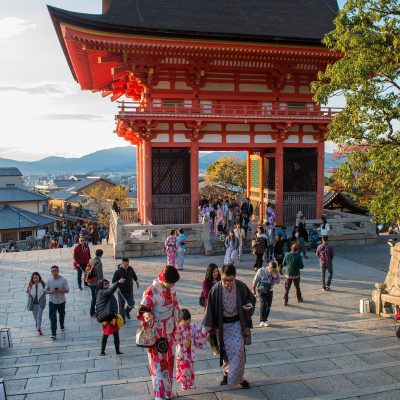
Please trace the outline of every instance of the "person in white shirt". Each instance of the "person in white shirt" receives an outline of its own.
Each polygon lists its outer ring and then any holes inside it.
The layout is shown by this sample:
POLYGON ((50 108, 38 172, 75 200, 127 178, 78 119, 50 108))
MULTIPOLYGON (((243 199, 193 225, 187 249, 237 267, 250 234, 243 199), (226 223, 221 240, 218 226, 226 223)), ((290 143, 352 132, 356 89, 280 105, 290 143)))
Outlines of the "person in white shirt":
POLYGON ((57 265, 53 265, 51 268, 52 279, 51 277, 47 282, 46 288, 45 292, 50 295, 49 298, 49 317, 51 325, 51 330, 52 332, 51 337, 54 341, 56 339, 57 325, 57 311, 59 315, 59 322, 61 331, 64 331, 65 311, 66 299, 65 294, 69 292, 69 288, 67 280, 63 277, 59 275, 59 268, 57 265))
POLYGON ((239 262, 241 260, 243 244, 243 242, 246 236, 245 231, 244 229, 240 227, 240 222, 237 222, 236 224, 236 228, 234 229, 234 233, 236 237, 239 241, 239 245, 238 258, 239 262))
POLYGON ((325 216, 322 216, 321 218, 322 222, 318 230, 319 230, 320 235, 321 237, 325 236, 329 236, 328 235, 331 230, 328 222, 325 216))

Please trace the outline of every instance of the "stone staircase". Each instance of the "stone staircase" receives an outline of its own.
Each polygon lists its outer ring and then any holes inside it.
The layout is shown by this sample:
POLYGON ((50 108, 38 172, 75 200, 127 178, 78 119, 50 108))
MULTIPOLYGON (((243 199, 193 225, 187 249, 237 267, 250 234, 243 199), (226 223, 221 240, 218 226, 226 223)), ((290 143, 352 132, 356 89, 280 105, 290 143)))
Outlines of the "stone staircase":
MULTIPOLYGON (((337 285, 331 293, 323 293, 319 289, 316 260, 312 259, 306 263, 302 286, 305 303, 297 304, 291 299, 287 308, 281 304, 282 284, 275 291, 275 302, 270 319, 273 325, 268 328, 258 328, 258 310, 254 317, 253 344, 247 347, 246 377, 252 386, 247 390, 218 385, 222 375, 218 357, 212 355, 210 349, 196 350, 196 390, 180 392, 178 386, 174 385, 174 394, 185 399, 265 399, 272 400, 325 399, 394 400, 400 398, 400 344, 394 334, 394 321, 370 315, 364 316, 357 313, 358 299, 368 293, 379 273, 369 268, 358 270, 357 264, 338 260, 334 278, 337 285)), ((70 264, 68 249, 40 254, 23 254, 0 256, 0 274, 5 290, 0 292, 0 325, 6 325, 12 328, 14 348, 0 352, 0 374, 4 379, 9 400, 50 399, 54 400, 105 399, 125 399, 142 400, 152 398, 146 351, 133 345, 138 322, 132 318, 120 331, 122 356, 116 356, 111 337, 104 358, 99 355, 101 332, 98 322, 89 318, 89 292, 77 290, 70 264), (25 279, 33 269, 48 275, 49 267, 57 261, 72 288, 67 301, 66 329, 53 343, 48 336, 48 320, 44 324, 45 337, 34 337, 31 314, 24 310, 26 303, 23 291, 25 279)), ((221 258, 199 257, 188 257, 187 267, 178 286, 181 304, 190 307, 194 322, 200 322, 203 309, 197 305, 200 284, 206 265, 210 262, 221 264, 221 258)), ((149 284, 165 258, 147 259, 132 261, 143 287, 149 284)), ((240 278, 249 284, 253 274, 247 267, 254 258, 246 255, 243 262, 238 264, 240 278)), ((112 273, 115 261, 107 254, 104 260, 107 277, 112 273)))

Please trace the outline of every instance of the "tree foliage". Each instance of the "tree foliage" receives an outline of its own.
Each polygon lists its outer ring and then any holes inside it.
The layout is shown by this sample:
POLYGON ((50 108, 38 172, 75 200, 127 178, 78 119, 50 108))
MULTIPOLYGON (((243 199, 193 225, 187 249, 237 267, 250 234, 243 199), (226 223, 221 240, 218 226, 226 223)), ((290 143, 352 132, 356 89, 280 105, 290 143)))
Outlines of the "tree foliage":
POLYGON ((335 21, 335 29, 324 38, 324 44, 332 50, 340 53, 342 57, 318 75, 318 81, 312 84, 315 101, 325 105, 332 96, 343 95, 346 103, 342 112, 333 118, 328 138, 336 143, 345 161, 338 169, 334 177, 336 189, 350 192, 361 205, 367 207, 378 221, 398 221, 400 217, 400 132, 400 4, 398 0, 348 0, 335 21))
POLYGON ((89 207, 97 217, 100 224, 105 226, 109 226, 110 220, 110 210, 112 202, 117 199, 119 200, 119 204, 121 208, 129 206, 129 200, 127 197, 129 190, 122 186, 109 187, 105 188, 99 186, 94 188, 87 193, 85 195, 89 207))
POLYGON ((225 190, 229 191, 235 186, 240 187, 243 192, 246 188, 247 179, 246 166, 246 161, 233 156, 223 156, 213 163, 208 166, 205 177, 205 181, 211 181, 222 186, 225 190))

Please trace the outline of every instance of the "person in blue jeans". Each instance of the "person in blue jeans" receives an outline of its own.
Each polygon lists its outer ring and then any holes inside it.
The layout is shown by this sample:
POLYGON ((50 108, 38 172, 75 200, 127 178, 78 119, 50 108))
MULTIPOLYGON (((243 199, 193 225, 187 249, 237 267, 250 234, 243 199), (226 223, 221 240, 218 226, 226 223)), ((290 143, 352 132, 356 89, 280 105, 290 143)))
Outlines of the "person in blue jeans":
POLYGON ((90 316, 95 319, 95 308, 97 292, 97 285, 99 281, 103 279, 103 270, 101 258, 103 254, 103 249, 97 249, 95 253, 95 257, 89 263, 89 268, 93 266, 94 268, 94 274, 92 282, 89 285, 91 292, 91 297, 90 316))
POLYGON ((333 249, 328 243, 328 236, 322 236, 322 243, 317 247, 316 254, 320 261, 321 276, 322 288, 323 291, 329 291, 330 289, 333 273, 333 266, 332 262, 334 255, 333 249), (328 277, 327 281, 325 281, 326 271, 328 271, 328 277))

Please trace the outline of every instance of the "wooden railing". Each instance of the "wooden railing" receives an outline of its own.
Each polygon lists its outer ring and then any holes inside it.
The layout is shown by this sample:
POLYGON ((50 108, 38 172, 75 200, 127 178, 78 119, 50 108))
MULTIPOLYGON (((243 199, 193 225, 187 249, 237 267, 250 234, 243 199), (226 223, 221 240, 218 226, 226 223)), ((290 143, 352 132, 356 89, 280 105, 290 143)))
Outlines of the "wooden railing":
POLYGON ((301 210, 306 219, 315 218, 316 216, 316 192, 284 192, 283 197, 283 215, 284 223, 290 225, 294 224, 296 220, 296 216, 299 210, 300 212, 301 210))
POLYGON ((139 211, 135 208, 121 208, 120 213, 120 217, 122 221, 123 224, 131 224, 136 223, 140 221, 139 211))
POLYGON ((260 104, 254 105, 242 104, 244 105, 211 104, 196 106, 186 106, 180 105, 166 106, 162 105, 156 106, 144 106, 138 103, 132 102, 119 102, 119 113, 117 117, 121 119, 131 116, 138 117, 143 117, 147 116, 156 117, 191 117, 200 118, 257 119, 306 119, 330 121, 332 117, 342 110, 339 108, 317 107, 311 108, 292 108, 284 105, 274 106, 267 106, 260 104))
POLYGON ((175 223, 180 224, 186 224, 190 222, 191 208, 190 195, 153 195, 153 212, 152 220, 153 224, 162 225, 175 223))

